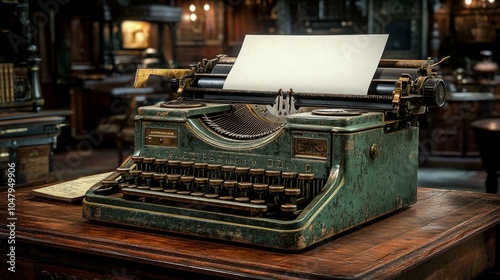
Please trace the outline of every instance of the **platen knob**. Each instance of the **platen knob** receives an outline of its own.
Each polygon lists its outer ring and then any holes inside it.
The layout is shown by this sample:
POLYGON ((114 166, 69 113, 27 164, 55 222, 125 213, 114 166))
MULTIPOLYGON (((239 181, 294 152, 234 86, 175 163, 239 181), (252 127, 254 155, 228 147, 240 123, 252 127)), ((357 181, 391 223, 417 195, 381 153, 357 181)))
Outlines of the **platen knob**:
POLYGON ((446 86, 444 82, 441 78, 428 78, 424 85, 424 89, 423 96, 425 105, 429 107, 439 107, 443 106, 445 102, 446 92, 446 86))

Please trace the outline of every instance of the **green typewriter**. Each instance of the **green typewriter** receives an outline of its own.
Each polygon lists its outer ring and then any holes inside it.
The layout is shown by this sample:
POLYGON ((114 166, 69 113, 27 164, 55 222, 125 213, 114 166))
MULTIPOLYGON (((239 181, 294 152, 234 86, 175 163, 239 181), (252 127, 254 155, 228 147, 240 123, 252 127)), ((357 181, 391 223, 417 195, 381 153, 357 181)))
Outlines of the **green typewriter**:
POLYGON ((445 84, 435 71, 433 60, 379 60, 367 95, 305 93, 292 90, 260 91, 240 89, 224 89, 225 81, 238 58, 220 55, 213 59, 203 61, 186 70, 152 69, 138 69, 134 86, 143 88, 153 76, 166 79, 179 95, 178 99, 140 108, 135 119, 135 148, 133 154, 109 176, 91 188, 83 199, 83 214, 88 220, 171 232, 293 251, 301 250, 374 219, 416 203, 418 152, 418 116, 426 112, 428 107, 444 105, 446 89, 445 84))

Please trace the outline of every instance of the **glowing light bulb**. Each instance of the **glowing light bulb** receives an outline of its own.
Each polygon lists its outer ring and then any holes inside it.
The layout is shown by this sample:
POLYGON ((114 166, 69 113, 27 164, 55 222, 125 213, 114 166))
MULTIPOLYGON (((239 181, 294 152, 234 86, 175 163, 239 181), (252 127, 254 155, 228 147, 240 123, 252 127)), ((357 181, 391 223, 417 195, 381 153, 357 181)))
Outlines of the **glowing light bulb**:
POLYGON ((189 9, 192 13, 193 12, 196 10, 196 6, 193 4, 192 3, 189 7, 189 9))
POLYGON ((197 17, 196 14, 192 13, 190 16, 190 20, 192 21, 196 21, 197 17))
POLYGON ((472 1, 473 0, 465 0, 465 4, 467 5, 471 5, 472 1))

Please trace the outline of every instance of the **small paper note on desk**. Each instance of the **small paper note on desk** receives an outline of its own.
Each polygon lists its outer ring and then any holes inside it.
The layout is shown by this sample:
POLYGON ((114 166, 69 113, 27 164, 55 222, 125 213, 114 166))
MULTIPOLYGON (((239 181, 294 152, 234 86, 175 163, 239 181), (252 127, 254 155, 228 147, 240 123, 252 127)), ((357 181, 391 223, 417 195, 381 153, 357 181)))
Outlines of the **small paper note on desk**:
POLYGON ((366 95, 384 50, 388 35, 384 34, 371 34, 367 35, 246 35, 242 47, 230 72, 224 84, 224 89, 264 91, 293 90, 294 92, 307 93, 366 95))
POLYGON ((40 188, 31 190, 31 194, 35 196, 70 202, 74 202, 82 200, 86 193, 92 186, 105 178, 111 174, 111 172, 102 173, 83 177, 73 180, 55 184, 40 188))

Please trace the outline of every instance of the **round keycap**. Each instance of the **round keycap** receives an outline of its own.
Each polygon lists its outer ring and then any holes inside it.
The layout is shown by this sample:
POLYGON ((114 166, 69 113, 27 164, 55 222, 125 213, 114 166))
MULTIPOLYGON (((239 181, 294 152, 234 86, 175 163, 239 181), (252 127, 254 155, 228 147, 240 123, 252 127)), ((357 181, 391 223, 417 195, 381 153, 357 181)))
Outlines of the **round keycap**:
POLYGON ((274 193, 279 193, 284 191, 284 186, 278 185, 272 185, 268 187, 269 191, 269 192, 274 193))
POLYGON ((266 184, 254 184, 253 187, 254 190, 257 191, 266 191, 268 189, 268 185, 266 184))
POLYGON ((190 194, 192 196, 201 197, 205 195, 205 193, 201 192, 194 192, 190 194))
POLYGON ((287 179, 291 179, 296 177, 297 173, 293 172, 282 172, 281 175, 282 177, 287 179))
POLYGON ((255 204, 265 204, 266 201, 261 199, 253 199, 255 200, 251 200, 250 203, 255 204))
POLYGON ((238 188, 242 190, 247 190, 253 187, 251 186, 254 185, 250 182, 239 182, 238 184, 238 188))
POLYGON ((299 173, 298 175, 298 179, 301 180, 313 180, 315 176, 314 175, 313 173, 299 173))
POLYGON ((234 200, 237 202, 248 202, 251 200, 247 197, 236 197, 234 200))
POLYGON ((285 189, 285 191, 286 196, 287 195, 294 196, 298 196, 300 193, 300 189, 298 188, 289 188, 285 189))
POLYGON ((293 212, 297 210, 297 205, 289 203, 286 203, 281 205, 281 210, 284 212, 293 212))

